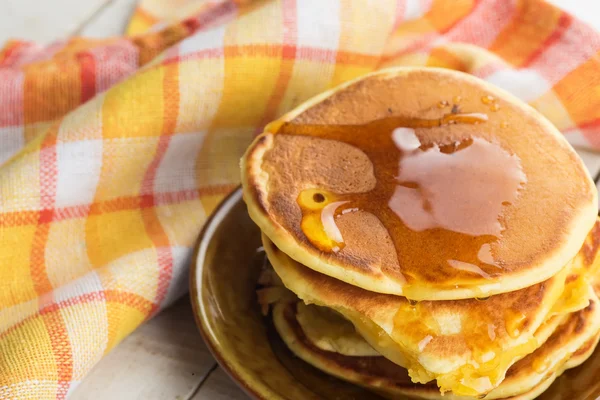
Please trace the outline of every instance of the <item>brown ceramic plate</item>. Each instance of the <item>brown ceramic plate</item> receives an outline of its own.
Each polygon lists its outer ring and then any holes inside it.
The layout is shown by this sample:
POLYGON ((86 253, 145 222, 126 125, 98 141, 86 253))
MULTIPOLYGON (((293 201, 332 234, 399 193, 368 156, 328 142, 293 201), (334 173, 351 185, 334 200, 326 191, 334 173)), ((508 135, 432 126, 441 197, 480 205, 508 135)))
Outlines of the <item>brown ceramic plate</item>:
MULTIPOLYGON (((191 296, 196 322, 209 348, 222 367, 248 394, 258 399, 284 399, 295 400, 328 399, 342 400, 357 399, 379 399, 381 398, 365 390, 326 375, 292 355, 277 336, 269 320, 262 317, 256 300, 255 289, 257 277, 264 258, 261 247, 259 230, 248 216, 239 188, 223 201, 206 225, 200 237, 195 263, 191 270, 191 296)), ((584 364, 563 374, 540 398, 547 400, 583 400, 600 399, 600 349, 584 364)))

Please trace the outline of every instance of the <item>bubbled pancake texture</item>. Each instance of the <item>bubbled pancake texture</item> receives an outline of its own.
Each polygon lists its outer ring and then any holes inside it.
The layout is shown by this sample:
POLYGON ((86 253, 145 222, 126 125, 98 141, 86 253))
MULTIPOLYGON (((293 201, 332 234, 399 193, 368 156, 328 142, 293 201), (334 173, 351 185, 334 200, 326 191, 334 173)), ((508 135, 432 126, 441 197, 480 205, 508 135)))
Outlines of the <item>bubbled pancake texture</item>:
MULTIPOLYGON (((415 130, 422 143, 442 143, 475 137, 481 137, 499 144, 510 153, 518 155, 527 178, 526 190, 520 192, 518 201, 504 208, 501 220, 504 227, 502 238, 492 246, 492 253, 501 268, 499 285, 515 285, 507 278, 535 267, 543 271, 544 261, 564 250, 566 239, 575 234, 582 236, 586 232, 573 232, 573 224, 594 200, 594 188, 575 152, 540 120, 539 116, 500 96, 495 96, 500 109, 494 113, 480 99, 489 93, 487 84, 437 72, 418 70, 391 76, 375 76, 362 80, 334 93, 291 119, 292 124, 359 124, 392 115, 427 118, 438 118, 444 111, 436 106, 441 99, 450 101, 458 95, 461 99, 459 104, 461 112, 480 112, 488 114, 490 121, 476 125, 455 125, 415 130), (552 178, 548 179, 548 171, 552 171, 552 178)), ((383 275, 400 281, 400 274, 424 285, 442 285, 459 276, 462 282, 481 282, 481 276, 450 268, 432 265, 426 270, 411 270, 411 264, 399 265, 395 249, 386 230, 377 219, 367 213, 349 213, 335 219, 347 245, 340 253, 320 254, 314 250, 300 229, 301 212, 297 202, 298 193, 309 186, 344 194, 369 191, 375 184, 371 162, 361 150, 347 144, 324 139, 275 134, 270 147, 260 161, 260 170, 267 173, 268 178, 261 189, 266 195, 261 197, 268 214, 268 220, 282 228, 286 234, 270 233, 276 243, 289 233, 298 246, 306 248, 309 254, 339 268, 356 271, 375 282, 383 275)), ((420 256, 418 246, 398 249, 416 259, 420 256)), ((576 226, 587 232, 594 222, 590 218, 590 223, 576 226)), ((367 285, 366 289, 377 290, 377 284, 367 285)), ((574 253, 562 256, 566 262, 574 253)), ((523 286, 533 282, 519 282, 523 286)), ((248 207, 259 207, 251 202, 248 207)))

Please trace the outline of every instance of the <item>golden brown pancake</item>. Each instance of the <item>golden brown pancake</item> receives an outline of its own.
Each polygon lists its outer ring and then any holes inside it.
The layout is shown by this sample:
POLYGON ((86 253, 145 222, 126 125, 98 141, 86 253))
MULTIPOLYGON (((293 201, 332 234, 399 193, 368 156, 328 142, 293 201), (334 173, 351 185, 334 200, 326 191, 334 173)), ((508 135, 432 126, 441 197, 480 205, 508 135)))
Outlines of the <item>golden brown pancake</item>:
POLYGON ((269 125, 253 143, 242 160, 244 196, 251 218, 285 254, 316 271, 370 291, 400 295, 417 300, 442 300, 481 297, 517 290, 544 281, 558 273, 578 252, 596 217, 597 192, 585 166, 560 133, 540 114, 511 95, 472 76, 453 71, 429 68, 399 68, 376 72, 316 97, 269 125))
MULTIPOLYGON (((315 345, 305 333, 297 318, 297 302, 280 303, 273 307, 273 318, 276 329, 290 350, 303 360, 329 374, 375 391, 391 398, 400 395, 430 399, 468 399, 473 397, 462 397, 449 393, 442 397, 435 384, 416 384, 412 382, 406 370, 381 356, 347 356, 334 351, 324 350, 315 345)), ((508 398, 525 400, 534 398, 546 389, 564 370, 578 366, 591 355, 600 337, 600 311, 597 298, 592 293, 593 299, 588 307, 570 315, 555 330, 540 348, 511 367, 501 385, 486 395, 486 399, 508 398)))
POLYGON ((552 332, 553 328, 544 333, 544 323, 553 315, 558 316, 587 307, 591 289, 588 283, 589 272, 598 269, 598 234, 591 233, 582 249, 572 261, 570 266, 559 274, 545 281, 518 291, 492 296, 486 300, 468 299, 464 300, 411 302, 403 297, 370 292, 311 270, 288 257, 263 235, 263 244, 270 261, 285 286, 306 302, 328 307, 338 312, 351 322, 372 347, 391 361, 408 369, 411 377, 415 382, 425 383, 435 379, 442 390, 464 395, 484 393, 499 385, 510 365, 538 348, 552 332))
POLYGON ((302 302, 298 302, 296 306, 296 311, 295 316, 303 331, 312 344, 320 349, 328 351, 333 351, 340 354, 350 356, 380 356, 380 354, 369 345, 355 329, 353 325, 346 320, 343 316, 329 308, 312 305, 307 305, 302 302))

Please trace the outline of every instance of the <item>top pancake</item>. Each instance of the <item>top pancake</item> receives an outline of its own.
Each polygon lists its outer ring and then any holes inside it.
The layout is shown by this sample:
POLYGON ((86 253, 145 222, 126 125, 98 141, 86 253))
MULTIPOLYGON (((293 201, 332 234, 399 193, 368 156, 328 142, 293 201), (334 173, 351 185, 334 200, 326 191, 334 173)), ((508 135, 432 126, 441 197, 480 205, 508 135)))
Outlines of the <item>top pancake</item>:
POLYGON ((471 76, 446 70, 401 68, 377 72, 316 97, 269 125, 250 147, 242 161, 244 195, 251 217, 281 250, 307 267, 370 291, 402 295, 415 300, 442 300, 481 297, 516 290, 544 281, 558 272, 577 252, 596 219, 596 188, 578 156, 555 128, 538 113, 509 94, 471 76))

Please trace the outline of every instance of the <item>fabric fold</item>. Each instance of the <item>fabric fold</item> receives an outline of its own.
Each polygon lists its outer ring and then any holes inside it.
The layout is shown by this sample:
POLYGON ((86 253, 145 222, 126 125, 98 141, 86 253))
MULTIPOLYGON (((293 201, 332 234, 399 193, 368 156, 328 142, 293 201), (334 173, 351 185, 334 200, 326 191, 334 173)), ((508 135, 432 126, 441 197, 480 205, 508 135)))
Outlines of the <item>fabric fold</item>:
POLYGON ((581 21, 539 0, 463 0, 383 1, 317 0, 245 1, 143 0, 133 17, 126 37, 103 39, 73 38, 46 46, 17 41, 7 43, 0 56, 0 398, 66 398, 98 360, 138 326, 187 291, 187 271, 192 248, 204 222, 221 199, 239 183, 238 161, 248 144, 266 123, 316 94, 378 68, 399 65, 422 65, 457 69, 486 79, 526 100, 556 124, 574 145, 600 148, 599 35, 581 21))

